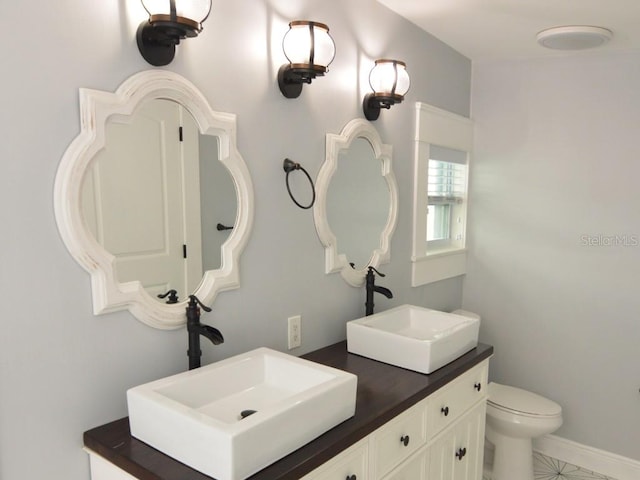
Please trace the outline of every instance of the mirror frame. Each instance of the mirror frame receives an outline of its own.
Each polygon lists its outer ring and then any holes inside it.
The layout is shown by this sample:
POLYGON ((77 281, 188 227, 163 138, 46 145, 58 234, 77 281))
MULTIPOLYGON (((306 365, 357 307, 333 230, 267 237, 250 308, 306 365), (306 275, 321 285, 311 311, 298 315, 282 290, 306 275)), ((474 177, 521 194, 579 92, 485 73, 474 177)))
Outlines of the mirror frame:
POLYGON ((149 326, 162 329, 177 329, 186 323, 185 308, 186 300, 176 304, 163 303, 146 292, 140 281, 118 282, 115 270, 115 257, 99 244, 87 228, 81 210, 82 185, 94 157, 104 147, 106 124, 111 115, 131 115, 143 102, 155 99, 168 99, 183 105, 195 119, 201 134, 218 136, 219 140, 219 159, 229 171, 234 183, 237 200, 237 212, 234 227, 221 249, 221 268, 205 272, 195 293, 204 304, 211 305, 219 292, 239 287, 239 258, 248 240, 252 225, 254 212, 253 186, 248 169, 236 146, 236 115, 212 110, 204 95, 190 82, 176 73, 163 70, 148 70, 133 75, 127 79, 113 92, 81 88, 79 92, 81 131, 68 147, 60 162, 54 186, 54 203, 56 220, 62 240, 72 256, 91 276, 93 311, 95 315, 127 309, 138 319, 149 326))
POLYGON ((325 273, 340 272, 347 283, 355 287, 364 285, 367 269, 370 265, 377 269, 380 264, 388 263, 390 259, 390 241, 397 224, 398 206, 398 192, 396 180, 392 168, 392 146, 383 143, 376 129, 366 120, 359 118, 348 122, 339 135, 333 134, 326 134, 326 158, 318 174, 316 182, 316 201, 313 212, 316 229, 321 242, 325 249, 325 273), (386 224, 380 235, 380 247, 373 251, 368 264, 361 269, 355 269, 350 266, 346 254, 339 253, 338 240, 329 225, 327 213, 327 198, 329 185, 333 176, 337 169, 340 151, 348 149, 355 138, 364 138, 369 142, 373 149, 375 160, 380 162, 381 174, 386 181, 389 190, 390 200, 389 212, 386 224))

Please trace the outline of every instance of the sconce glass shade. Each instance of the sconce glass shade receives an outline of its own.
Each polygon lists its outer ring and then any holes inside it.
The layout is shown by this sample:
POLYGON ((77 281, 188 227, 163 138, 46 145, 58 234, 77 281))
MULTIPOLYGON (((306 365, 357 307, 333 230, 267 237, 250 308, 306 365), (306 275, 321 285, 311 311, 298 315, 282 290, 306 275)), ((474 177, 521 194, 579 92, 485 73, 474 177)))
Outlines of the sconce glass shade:
POLYGON ((397 97, 401 97, 400 102, 408 91, 410 86, 410 79, 406 69, 406 63, 395 60, 380 59, 376 60, 374 68, 370 71, 369 82, 374 94, 397 97))
POLYGON ((373 91, 365 96, 363 103, 363 108, 365 116, 368 120, 375 120, 379 117, 380 109, 383 108, 389 109, 392 105, 402 102, 410 87, 410 78, 406 69, 406 64, 402 61, 386 59, 378 59, 370 73, 369 78, 369 83, 373 91))
POLYGON ((333 40, 329 33, 329 28, 324 24, 316 22, 306 21, 294 21, 289 24, 290 29, 285 35, 283 41, 283 49, 286 56, 293 68, 298 68, 311 69, 322 74, 326 72, 335 55, 335 45, 333 40))
POLYGON ((288 98, 295 98, 300 95, 303 83, 310 83, 317 76, 322 76, 328 71, 328 67, 335 57, 335 44, 329 33, 329 29, 327 25, 317 22, 302 20, 289 22, 289 29, 283 39, 283 51, 290 63, 281 66, 278 75, 278 81, 282 94, 288 98))
POLYGON ((173 60, 175 53, 175 46, 179 44, 181 39, 195 37, 202 31, 202 24, 209 15, 211 7, 211 0, 140 0, 143 6, 149 15, 148 21, 140 23, 137 34, 137 41, 140 52, 147 62, 155 66, 165 66, 173 60))
POLYGON ((142 0, 142 5, 149 15, 150 20, 152 23, 154 18, 163 17, 170 19, 173 13, 177 19, 186 20, 197 23, 202 30, 202 24, 207 18, 211 9, 211 0, 142 0))

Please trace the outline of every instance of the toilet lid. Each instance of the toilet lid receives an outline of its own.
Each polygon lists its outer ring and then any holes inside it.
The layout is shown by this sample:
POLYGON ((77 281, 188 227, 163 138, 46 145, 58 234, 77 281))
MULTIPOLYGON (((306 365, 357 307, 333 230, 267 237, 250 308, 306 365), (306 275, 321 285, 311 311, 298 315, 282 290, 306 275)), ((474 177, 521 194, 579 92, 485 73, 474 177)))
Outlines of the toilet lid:
POLYGON ((561 414, 561 406, 551 400, 531 392, 514 387, 498 384, 492 381, 488 386, 488 402, 499 408, 523 413, 528 415, 547 416, 556 416, 561 414))

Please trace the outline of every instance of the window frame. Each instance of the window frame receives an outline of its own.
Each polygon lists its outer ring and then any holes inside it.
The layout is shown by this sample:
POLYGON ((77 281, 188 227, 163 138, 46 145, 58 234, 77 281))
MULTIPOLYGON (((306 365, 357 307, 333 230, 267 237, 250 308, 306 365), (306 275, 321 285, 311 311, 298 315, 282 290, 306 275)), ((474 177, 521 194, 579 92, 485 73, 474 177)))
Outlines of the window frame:
POLYGON ((414 287, 466 274, 466 235, 467 207, 463 213, 463 243, 458 245, 448 243, 444 245, 441 241, 427 242, 426 238, 428 199, 428 168, 431 145, 459 150, 467 153, 467 177, 470 167, 473 142, 473 123, 471 119, 421 102, 416 102, 416 121, 414 157, 413 225, 412 270, 412 286, 414 287))

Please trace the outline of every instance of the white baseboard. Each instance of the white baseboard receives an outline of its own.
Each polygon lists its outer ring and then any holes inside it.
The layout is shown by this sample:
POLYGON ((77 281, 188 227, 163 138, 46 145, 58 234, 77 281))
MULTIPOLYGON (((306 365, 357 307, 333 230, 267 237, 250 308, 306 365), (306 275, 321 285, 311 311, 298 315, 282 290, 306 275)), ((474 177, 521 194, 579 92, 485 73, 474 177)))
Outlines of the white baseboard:
POLYGON ((640 462, 635 460, 587 446, 552 435, 548 435, 534 440, 534 450, 548 456, 618 480, 635 480, 640 479, 640 462))

